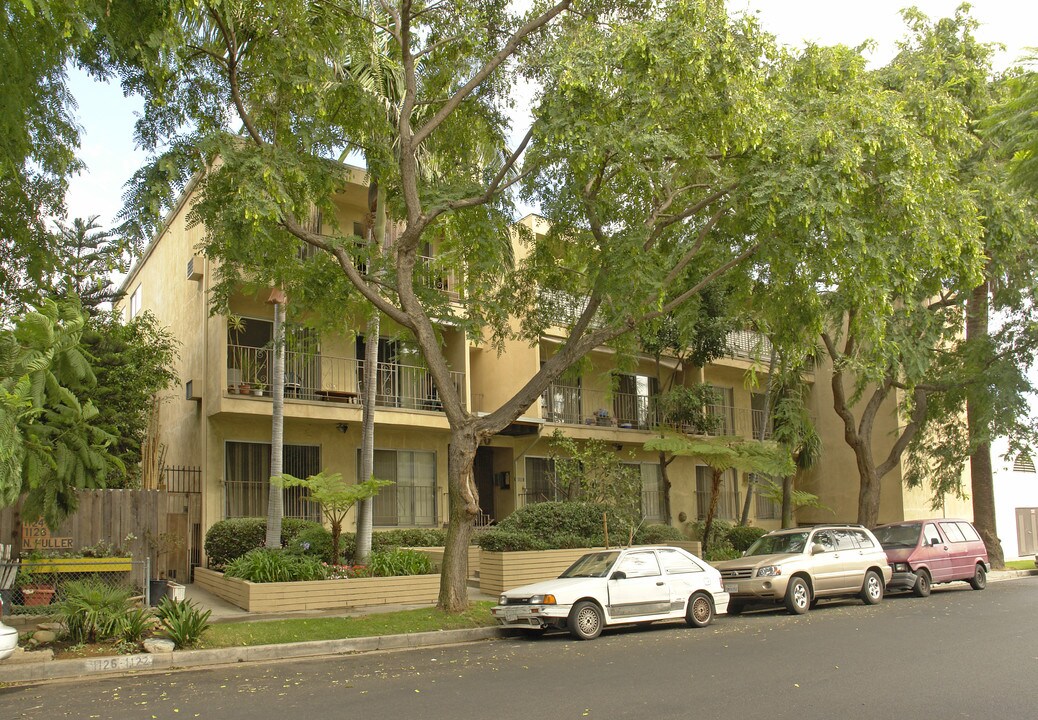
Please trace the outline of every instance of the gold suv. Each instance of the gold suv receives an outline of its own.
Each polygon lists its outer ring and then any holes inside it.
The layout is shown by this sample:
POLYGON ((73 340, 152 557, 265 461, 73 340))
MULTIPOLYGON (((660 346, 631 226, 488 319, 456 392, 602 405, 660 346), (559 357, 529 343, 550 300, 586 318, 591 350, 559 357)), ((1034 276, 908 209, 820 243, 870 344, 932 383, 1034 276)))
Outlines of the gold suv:
POLYGON ((883 549, 870 531, 861 525, 824 525, 815 527, 787 529, 770 532, 758 539, 741 558, 712 564, 720 571, 725 592, 730 594, 728 614, 736 615, 749 603, 783 603, 790 613, 803 614, 821 598, 857 595, 867 604, 875 604, 881 601, 892 572, 883 549))

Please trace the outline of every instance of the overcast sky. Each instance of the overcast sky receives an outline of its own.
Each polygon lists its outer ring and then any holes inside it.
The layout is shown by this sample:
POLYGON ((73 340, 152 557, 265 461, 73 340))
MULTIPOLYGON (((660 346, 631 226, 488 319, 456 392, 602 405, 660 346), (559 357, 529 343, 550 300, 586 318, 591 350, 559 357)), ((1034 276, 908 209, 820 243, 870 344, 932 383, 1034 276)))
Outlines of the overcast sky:
MULTIPOLYGON (((83 131, 81 157, 89 168, 72 181, 68 197, 69 217, 83 217, 98 214, 102 224, 110 224, 121 205, 123 185, 146 158, 133 145, 133 123, 142 103, 134 98, 124 98, 117 85, 95 83, 80 73, 73 73, 72 88, 79 106, 78 115, 83 131)), ((882 65, 895 54, 897 41, 904 36, 904 26, 897 11, 908 3, 903 0, 729 0, 730 11, 758 12, 764 27, 786 44, 797 46, 808 40, 823 44, 844 44, 854 46, 870 39, 878 43, 871 57, 874 64, 882 65)), ((1016 63, 1029 46, 1038 46, 1038 0, 978 0, 973 6, 973 15, 981 24, 977 34, 982 41, 1002 43, 1007 49, 996 56, 995 67, 1000 70, 1016 63)), ((913 3, 931 17, 952 15, 960 0, 919 0, 913 3)))

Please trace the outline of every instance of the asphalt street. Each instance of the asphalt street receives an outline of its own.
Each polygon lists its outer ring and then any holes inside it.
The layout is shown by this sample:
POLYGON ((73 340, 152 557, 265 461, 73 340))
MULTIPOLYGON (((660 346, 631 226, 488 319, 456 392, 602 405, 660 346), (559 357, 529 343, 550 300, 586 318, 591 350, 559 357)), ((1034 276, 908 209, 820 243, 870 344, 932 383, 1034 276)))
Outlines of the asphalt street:
POLYGON ((349 656, 0 689, 0 718, 158 720, 194 718, 241 720, 344 718, 530 720, 534 718, 794 718, 798 720, 914 717, 1038 719, 1035 689, 1038 678, 1038 576, 994 583, 980 593, 963 584, 936 588, 929 599, 892 595, 873 608, 856 601, 828 602, 797 618, 776 609, 719 619, 701 631, 674 622, 607 632, 593 642, 577 642, 561 634, 410 651, 349 656))

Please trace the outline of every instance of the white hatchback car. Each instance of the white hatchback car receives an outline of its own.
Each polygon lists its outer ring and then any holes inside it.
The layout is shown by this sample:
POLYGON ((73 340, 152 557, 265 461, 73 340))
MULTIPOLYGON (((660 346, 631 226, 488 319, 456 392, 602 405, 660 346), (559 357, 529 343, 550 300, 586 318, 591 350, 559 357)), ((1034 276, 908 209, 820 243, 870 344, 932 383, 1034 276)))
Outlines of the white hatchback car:
MULTIPOLYGON (((18 632, 14 629, 0 622, 0 660, 4 660, 12 655, 17 647, 18 639, 18 632)), ((0 597, 0 615, 2 615, 3 600, 0 597)))
POLYGON ((727 613, 729 596, 723 589, 720 573, 704 561, 680 548, 670 547, 637 547, 591 552, 580 558, 558 578, 517 588, 501 595, 500 604, 492 608, 492 613, 504 626, 536 631, 551 629, 567 629, 579 641, 596 638, 605 626, 684 618, 691 627, 703 627, 709 624, 715 615, 727 613))

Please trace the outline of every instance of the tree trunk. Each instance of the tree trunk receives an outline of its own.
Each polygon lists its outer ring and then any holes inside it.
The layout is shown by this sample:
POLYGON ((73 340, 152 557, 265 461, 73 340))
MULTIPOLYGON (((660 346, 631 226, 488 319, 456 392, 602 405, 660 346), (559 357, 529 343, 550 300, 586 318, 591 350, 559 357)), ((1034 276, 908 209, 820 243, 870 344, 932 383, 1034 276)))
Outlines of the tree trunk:
MULTIPOLYGON (((284 388, 285 364, 285 302, 274 303, 273 349, 272 408, 271 463, 270 470, 271 478, 279 478, 283 472, 284 388)), ((272 481, 269 484, 269 490, 266 532, 266 546, 272 548, 281 548, 281 530, 283 514, 283 492, 281 486, 272 481)))
MULTIPOLYGON (((967 395, 967 422, 971 446, 976 447, 970 459, 971 491, 973 500, 974 524, 985 544, 993 569, 1005 568, 1003 551, 997 533, 990 443, 987 440, 987 428, 982 427, 976 402, 972 395, 967 395)), ((989 289, 986 281, 973 290, 967 305, 966 336, 967 342, 985 342, 989 334, 989 289)))
POLYGON ((671 524, 672 519, 670 494, 671 490, 671 483, 669 479, 669 464, 666 452, 659 452, 659 460, 663 498, 663 514, 664 524, 671 524))
MULTIPOLYGON (((373 308, 366 328, 362 409, 361 459, 359 482, 365 482, 373 477, 374 420, 375 413, 377 382, 378 342, 380 331, 380 314, 373 308)), ((370 247, 383 251, 386 247, 386 229, 385 190, 374 179, 369 186, 369 206, 372 210, 368 223, 368 242, 370 247)), ((354 561, 358 563, 367 563, 371 551, 373 522, 373 498, 366 498, 358 503, 357 534, 354 561)))
POLYGON ((723 472, 716 469, 712 469, 711 488, 711 494, 708 512, 705 520, 702 541, 702 551, 705 558, 709 548, 710 536, 717 507, 719 498, 719 492, 723 476, 723 472))
MULTIPOLYGON (((777 355, 774 344, 772 344, 770 356, 768 383, 766 387, 763 412, 764 416, 762 420, 759 435, 756 440, 763 443, 767 438, 768 421, 770 417, 770 408, 777 355)), ((739 526, 748 526, 749 514, 754 494, 755 482, 751 474, 740 519, 739 526)))
POLYGON ((334 561, 337 565, 339 561, 341 542, 341 535, 342 525, 340 521, 336 520, 331 522, 332 552, 332 557, 336 559, 334 561))
POLYGON ((452 431, 448 458, 449 522, 441 571, 441 581, 437 607, 442 611, 456 613, 468 609, 467 581, 468 575, 468 550, 474 526, 474 521, 479 512, 478 495, 473 476, 473 465, 478 445, 475 433, 470 428, 459 428, 452 431))
POLYGON ((878 524, 878 520, 880 500, 880 482, 872 456, 871 444, 862 439, 867 435, 863 432, 857 443, 853 446, 860 481, 857 522, 869 528, 874 527, 878 524))
POLYGON ((790 475, 783 478, 782 485, 782 496, 781 525, 782 529, 794 527, 793 520, 793 514, 792 495, 794 476, 790 475))

